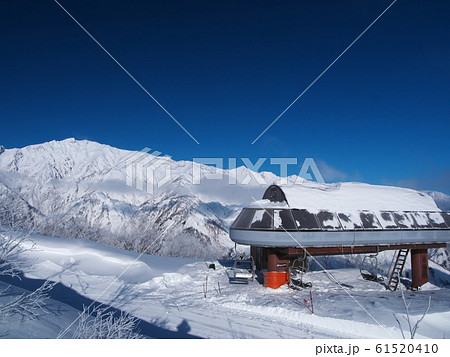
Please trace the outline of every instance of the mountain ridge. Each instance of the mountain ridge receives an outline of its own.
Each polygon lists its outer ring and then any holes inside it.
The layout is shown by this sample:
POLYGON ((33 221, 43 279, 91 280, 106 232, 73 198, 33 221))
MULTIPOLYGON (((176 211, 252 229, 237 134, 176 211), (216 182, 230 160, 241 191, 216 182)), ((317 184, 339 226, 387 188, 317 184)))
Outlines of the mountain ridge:
MULTIPOLYGON (((268 185, 279 182, 281 178, 270 172, 256 174, 244 166, 231 170, 224 170, 188 161, 176 161, 170 158, 120 149, 91 141, 70 139, 28 146, 20 149, 5 149, 0 157, 0 203, 4 209, 0 211, 0 222, 5 223, 14 218, 11 212, 29 225, 34 224, 41 234, 63 237, 86 238, 120 248, 159 255, 201 258, 227 256, 235 245, 228 237, 229 226, 243 206, 250 204, 253 198, 260 199, 268 185), (128 171, 127 160, 136 156, 145 158, 139 162, 146 162, 162 169, 155 172, 154 183, 165 178, 167 182, 161 187, 155 187, 152 195, 136 188, 139 181, 134 182, 132 187, 126 185, 128 171), (218 173, 224 177, 220 180, 204 180, 204 176, 218 173), (201 184, 193 183, 196 172, 203 174, 201 184), (171 174, 168 178, 164 176, 168 167, 171 174)), ((285 181, 292 185, 297 182, 308 201, 320 198, 316 193, 337 190, 352 192, 375 192, 388 189, 395 196, 407 195, 427 209, 437 209, 436 205, 422 193, 413 190, 356 183, 320 184, 291 175, 285 181)), ((323 205, 332 196, 322 196, 323 205)))

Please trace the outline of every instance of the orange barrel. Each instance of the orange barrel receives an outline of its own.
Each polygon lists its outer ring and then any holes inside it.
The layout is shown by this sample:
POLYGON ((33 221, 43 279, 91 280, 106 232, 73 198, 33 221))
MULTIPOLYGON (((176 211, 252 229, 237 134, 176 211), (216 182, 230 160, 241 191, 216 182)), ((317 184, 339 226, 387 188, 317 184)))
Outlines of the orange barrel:
POLYGON ((278 289, 281 286, 288 283, 289 281, 289 273, 283 272, 276 272, 270 271, 272 272, 264 272, 264 287, 269 287, 274 289, 278 289))

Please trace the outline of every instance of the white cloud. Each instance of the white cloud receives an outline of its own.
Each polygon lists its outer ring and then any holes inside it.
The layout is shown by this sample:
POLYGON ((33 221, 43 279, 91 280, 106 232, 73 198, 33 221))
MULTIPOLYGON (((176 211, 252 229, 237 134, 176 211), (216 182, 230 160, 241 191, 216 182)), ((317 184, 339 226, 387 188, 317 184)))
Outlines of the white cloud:
POLYGON ((318 161, 318 167, 326 183, 327 182, 333 182, 344 181, 348 180, 349 175, 343 171, 332 166, 323 161, 318 161))

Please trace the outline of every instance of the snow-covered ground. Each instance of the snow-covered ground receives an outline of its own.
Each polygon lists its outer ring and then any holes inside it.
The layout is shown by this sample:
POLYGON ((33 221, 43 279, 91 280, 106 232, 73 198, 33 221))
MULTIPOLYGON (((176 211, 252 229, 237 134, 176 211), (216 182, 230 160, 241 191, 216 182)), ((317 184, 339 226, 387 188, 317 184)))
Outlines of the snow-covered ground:
MULTIPOLYGON (((50 312, 38 320, 28 321, 12 320, 2 325, 10 338, 55 337, 75 320, 79 308, 95 300, 120 310, 129 312, 141 320, 142 334, 148 337, 252 338, 402 338, 394 313, 406 329, 405 310, 400 291, 394 292, 387 291, 381 284, 362 280, 356 263, 359 259, 347 258, 329 258, 320 260, 339 283, 333 282, 329 275, 313 264, 313 271, 306 274, 305 279, 313 283, 313 288, 304 290, 295 290, 285 287, 275 290, 265 288, 257 281, 244 285, 229 284, 227 270, 232 265, 231 261, 211 261, 143 255, 106 246, 84 239, 64 239, 32 235, 26 246, 31 249, 23 253, 24 276, 20 284, 25 287, 37 279, 49 279, 61 283, 53 290, 49 304, 50 312), (304 301, 309 301, 310 289, 313 297, 314 315, 304 301), (215 264, 215 270, 208 267, 211 263, 215 264)), ((410 305, 410 312, 413 320, 418 319, 426 309, 431 296, 431 308, 419 327, 416 337, 433 338, 444 338, 450 336, 450 272, 430 262, 432 281, 419 291, 405 291, 405 296, 410 305)), ((387 264, 391 257, 387 253, 380 257, 380 267, 387 264)))
MULTIPOLYGON (((26 319, 22 316, 16 314, 3 316, 0 319, 0 338, 56 338, 60 332, 67 328, 78 316, 80 311, 73 307, 53 299, 47 299, 43 312, 38 312, 40 317, 33 319, 26 319)), ((0 281, 0 291, 6 290, 8 294, 4 296, 0 297, 0 306, 2 306, 16 296, 30 292, 16 286, 0 281)), ((69 330, 72 332, 73 328, 69 330)))

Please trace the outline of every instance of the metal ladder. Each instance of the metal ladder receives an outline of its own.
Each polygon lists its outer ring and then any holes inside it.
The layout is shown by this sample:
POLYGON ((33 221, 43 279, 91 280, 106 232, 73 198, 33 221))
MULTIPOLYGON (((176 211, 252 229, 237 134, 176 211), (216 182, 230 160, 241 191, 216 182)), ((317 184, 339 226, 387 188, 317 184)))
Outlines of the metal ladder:
POLYGON ((396 291, 397 288, 399 283, 401 274, 403 270, 409 250, 410 249, 400 249, 398 252, 397 256, 391 275, 388 283, 386 288, 392 291, 396 291))

